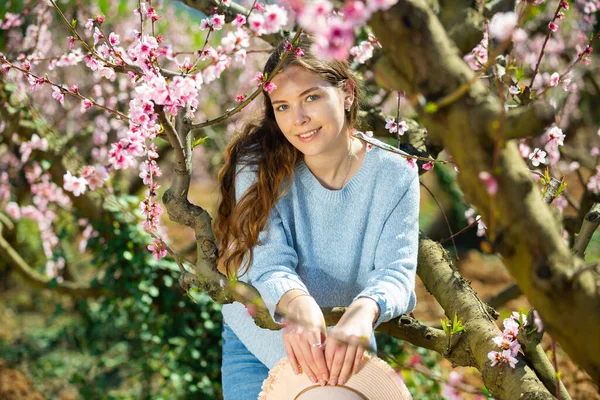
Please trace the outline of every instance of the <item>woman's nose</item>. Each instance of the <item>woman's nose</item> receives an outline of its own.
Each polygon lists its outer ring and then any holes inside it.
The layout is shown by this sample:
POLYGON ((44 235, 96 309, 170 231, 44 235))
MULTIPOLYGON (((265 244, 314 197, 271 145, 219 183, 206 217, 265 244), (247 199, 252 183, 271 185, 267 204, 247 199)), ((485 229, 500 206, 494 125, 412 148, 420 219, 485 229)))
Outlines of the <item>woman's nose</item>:
POLYGON ((298 125, 302 125, 308 122, 310 119, 309 117, 302 106, 298 106, 300 107, 296 107, 295 116, 295 124, 298 125))

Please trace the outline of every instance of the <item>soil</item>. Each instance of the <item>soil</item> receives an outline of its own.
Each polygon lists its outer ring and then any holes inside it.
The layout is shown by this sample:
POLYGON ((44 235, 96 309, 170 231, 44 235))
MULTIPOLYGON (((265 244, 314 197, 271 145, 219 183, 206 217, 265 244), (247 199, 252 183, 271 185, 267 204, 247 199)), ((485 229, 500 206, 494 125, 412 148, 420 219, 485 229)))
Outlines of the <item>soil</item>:
POLYGON ((0 360, 0 399, 13 400, 45 400, 45 397, 34 388, 30 380, 20 372, 16 370, 8 368, 3 361, 0 360))

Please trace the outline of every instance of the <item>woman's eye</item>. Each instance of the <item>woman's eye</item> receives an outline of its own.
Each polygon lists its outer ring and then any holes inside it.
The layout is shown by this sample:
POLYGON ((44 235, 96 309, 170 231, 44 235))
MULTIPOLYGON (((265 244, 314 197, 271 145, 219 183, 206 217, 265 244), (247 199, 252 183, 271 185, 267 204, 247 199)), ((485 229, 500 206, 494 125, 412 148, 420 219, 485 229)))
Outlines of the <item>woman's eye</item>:
POLYGON ((274 109, 277 111, 283 111, 287 108, 283 108, 288 106, 286 105, 281 105, 279 106, 278 106, 274 109))
POLYGON ((307 101, 314 101, 318 99, 319 97, 318 95, 314 94, 307 96, 307 101))

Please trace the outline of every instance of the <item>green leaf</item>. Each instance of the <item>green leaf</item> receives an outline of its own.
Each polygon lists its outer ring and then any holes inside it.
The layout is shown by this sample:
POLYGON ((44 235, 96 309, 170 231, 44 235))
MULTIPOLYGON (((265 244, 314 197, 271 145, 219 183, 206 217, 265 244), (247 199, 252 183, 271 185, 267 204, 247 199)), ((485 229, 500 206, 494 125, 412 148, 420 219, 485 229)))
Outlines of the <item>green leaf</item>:
POLYGON ((427 113, 434 113, 438 111, 438 106, 436 103, 430 102, 425 105, 424 110, 427 113))
POLYGON ((515 73, 516 81, 519 82, 522 78, 523 77, 525 72, 524 71, 523 67, 520 67, 515 69, 515 73))
POLYGON ((193 150, 196 146, 201 145, 208 139, 210 138, 208 137, 204 137, 196 140, 192 143, 192 148, 193 150))
POLYGON ((446 321, 445 321, 441 319, 440 320, 442 327, 442 328, 446 334, 447 335, 449 334, 448 329, 446 321))
POLYGON ((74 28, 75 28, 77 24, 77 20, 75 19, 74 18, 71 22, 71 26, 74 28))

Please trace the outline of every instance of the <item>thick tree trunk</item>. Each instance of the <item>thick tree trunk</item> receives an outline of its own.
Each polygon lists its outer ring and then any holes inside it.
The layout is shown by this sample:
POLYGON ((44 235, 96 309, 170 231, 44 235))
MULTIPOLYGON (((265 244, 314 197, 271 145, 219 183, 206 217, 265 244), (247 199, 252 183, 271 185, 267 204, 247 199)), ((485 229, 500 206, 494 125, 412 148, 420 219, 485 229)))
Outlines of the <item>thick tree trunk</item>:
MULTIPOLYGON (((496 128, 502 117, 502 106, 479 81, 474 81, 461 97, 433 114, 418 110, 429 133, 440 141, 453 156, 461 171, 457 178, 468 200, 476 206, 489 228, 488 235, 521 289, 543 318, 547 331, 558 340, 567 353, 600 384, 600 302, 597 277, 590 272, 574 275, 582 266, 582 260, 573 256, 563 242, 556 224, 514 143, 500 143, 498 164, 493 166, 496 128), (491 197, 477 177, 481 171, 500 171, 496 177, 499 187, 497 196, 491 197)), ((472 81, 475 75, 460 57, 439 21, 422 0, 403 0, 387 11, 374 16, 371 25, 389 60, 393 87, 407 92, 408 96, 421 95, 429 102, 436 102, 472 81)), ((515 130, 538 136, 553 120, 550 110, 542 104, 534 104, 524 112, 506 115, 505 121, 515 130)), ((504 130, 500 129, 499 134, 514 137, 504 130)))

